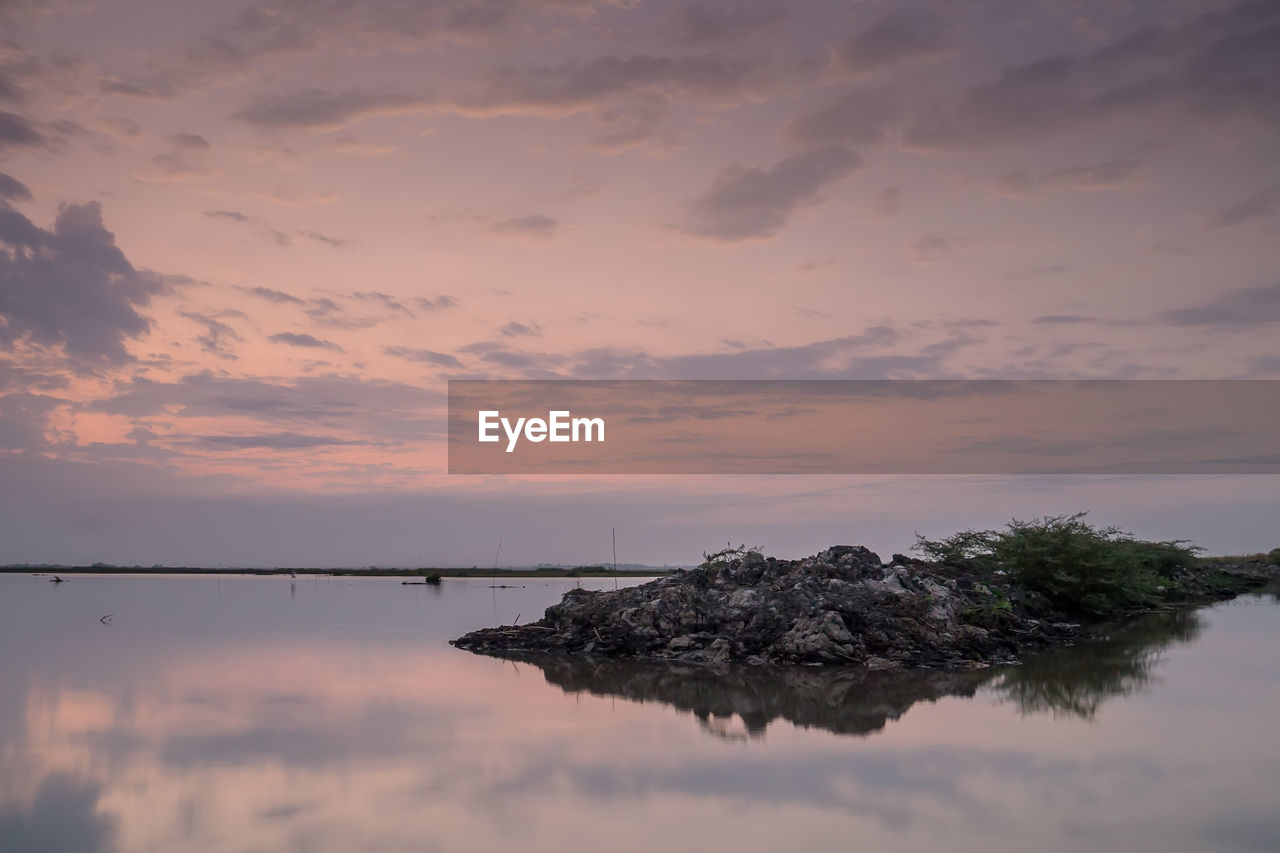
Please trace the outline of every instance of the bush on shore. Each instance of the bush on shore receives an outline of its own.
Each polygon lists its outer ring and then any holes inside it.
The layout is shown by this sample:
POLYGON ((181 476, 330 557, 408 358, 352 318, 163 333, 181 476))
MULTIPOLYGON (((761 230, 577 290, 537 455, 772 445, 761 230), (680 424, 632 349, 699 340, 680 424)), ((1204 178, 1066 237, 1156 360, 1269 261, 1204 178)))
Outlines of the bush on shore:
POLYGON ((1183 540, 1156 542, 1140 540, 1115 527, 1095 527, 1084 520, 1086 512, 1024 521, 1012 520, 1004 530, 966 530, 936 541, 918 535, 914 549, 927 557, 946 564, 966 566, 987 573, 1005 572, 1010 580, 1044 596, 1053 605, 1065 610, 1102 616, 1151 605, 1159 601, 1162 593, 1175 583, 1173 573, 1196 564, 1198 549, 1183 540))

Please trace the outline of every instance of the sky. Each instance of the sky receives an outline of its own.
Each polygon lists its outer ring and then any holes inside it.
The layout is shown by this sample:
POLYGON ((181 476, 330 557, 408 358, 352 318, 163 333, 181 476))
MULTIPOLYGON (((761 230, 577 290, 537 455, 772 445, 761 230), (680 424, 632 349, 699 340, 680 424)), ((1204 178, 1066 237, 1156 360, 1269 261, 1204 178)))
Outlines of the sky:
POLYGON ((615 526, 621 562, 689 563, 727 539, 795 557, 840 541, 905 552, 914 536, 1080 509, 1153 538, 1190 537, 1214 552, 1274 548, 1280 477, 1036 477, 466 476, 445 473, 445 386, 448 378, 689 379, 1280 378, 1280 2, 902 2, 562 0, 295 0, 245 5, 174 0, 0 0, 0 561, 221 565, 485 565, 608 560, 615 526))

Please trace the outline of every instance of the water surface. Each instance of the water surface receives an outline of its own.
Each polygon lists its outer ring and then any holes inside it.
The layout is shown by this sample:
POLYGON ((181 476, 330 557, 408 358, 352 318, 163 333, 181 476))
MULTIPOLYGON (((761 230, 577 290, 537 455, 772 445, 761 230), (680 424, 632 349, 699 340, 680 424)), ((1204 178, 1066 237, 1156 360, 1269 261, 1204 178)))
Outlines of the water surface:
MULTIPOLYGON (((182 577, 77 576, 59 586, 26 574, 0 577, 0 851, 85 851, 625 851, 862 849, 880 851, 1280 850, 1280 605, 1259 595, 1194 613, 1159 613, 1101 642, 1057 651, 1005 670, 872 674, 851 670, 722 668, 487 658, 452 649, 446 641, 476 627, 534 619, 576 581, 520 579, 516 589, 491 589, 488 580, 447 579, 440 587, 407 587, 386 578, 182 577)), ((585 587, 613 587, 613 580, 583 580, 585 587)))

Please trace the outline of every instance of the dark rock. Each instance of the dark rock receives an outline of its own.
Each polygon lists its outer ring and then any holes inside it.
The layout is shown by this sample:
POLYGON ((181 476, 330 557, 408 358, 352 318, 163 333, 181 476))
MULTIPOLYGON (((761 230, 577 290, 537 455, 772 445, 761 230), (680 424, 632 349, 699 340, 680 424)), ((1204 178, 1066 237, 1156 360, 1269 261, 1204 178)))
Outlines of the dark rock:
MULTIPOLYGON (((865 547, 840 545, 800 560, 777 560, 752 552, 728 562, 707 564, 631 588, 599 591, 571 590, 536 623, 478 630, 452 642, 460 648, 488 654, 534 653, 712 664, 846 664, 878 670, 924 667, 963 669, 1015 662, 1027 651, 1073 642, 1087 632, 1081 625, 1052 609, 1043 595, 1014 584, 1006 573, 906 559, 897 554, 889 565, 865 547)), ((1170 603, 1224 599, 1280 578, 1280 567, 1262 562, 1218 563, 1174 571, 1166 597, 1170 603)))
POLYGON ((962 668, 1014 661, 1023 651, 1069 640, 1078 633, 1078 626, 1035 618, 1040 614, 1014 611, 1007 585, 969 577, 951 568, 918 562, 884 565, 876 554, 861 546, 834 546, 802 560, 776 560, 753 553, 721 565, 708 565, 626 589, 597 591, 571 590, 536 623, 475 631, 453 642, 460 648, 489 653, 530 652, 708 663, 854 664, 874 669, 895 669, 911 666, 962 668))

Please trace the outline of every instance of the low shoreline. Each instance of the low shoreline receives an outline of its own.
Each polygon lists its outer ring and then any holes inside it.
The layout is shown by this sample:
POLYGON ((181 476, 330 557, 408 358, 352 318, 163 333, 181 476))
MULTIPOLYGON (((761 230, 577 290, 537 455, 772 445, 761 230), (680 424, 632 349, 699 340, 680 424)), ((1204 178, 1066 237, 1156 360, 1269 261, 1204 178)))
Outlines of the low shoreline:
POLYGON ((672 574, 672 569, 619 570, 597 567, 512 569, 452 568, 429 568, 407 569, 381 568, 360 569, 290 568, 261 568, 241 567, 219 568, 183 567, 43 566, 0 566, 0 574, 41 575, 189 575, 198 576, 231 575, 264 576, 296 575, 300 576, 418 578, 434 576, 442 578, 653 578, 672 574))

